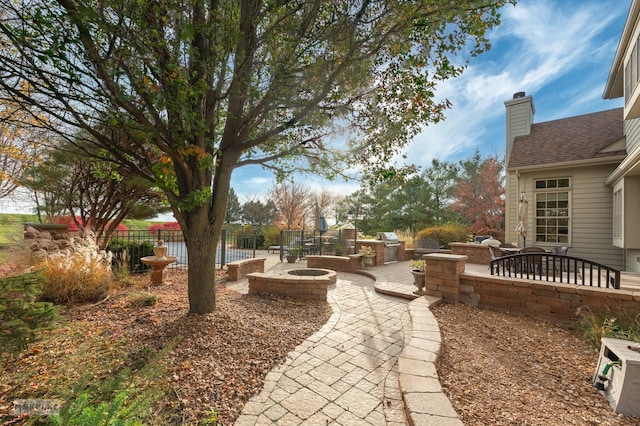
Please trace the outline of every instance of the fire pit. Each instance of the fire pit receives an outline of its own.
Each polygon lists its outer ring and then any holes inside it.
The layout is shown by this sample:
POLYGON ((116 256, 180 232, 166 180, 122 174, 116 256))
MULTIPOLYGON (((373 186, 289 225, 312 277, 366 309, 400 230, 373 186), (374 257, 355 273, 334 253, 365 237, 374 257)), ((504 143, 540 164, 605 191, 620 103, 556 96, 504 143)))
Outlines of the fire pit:
POLYGON ((286 274, 297 276, 322 276, 331 274, 333 272, 335 275, 335 272, 327 269, 308 268, 310 269, 304 269, 288 270, 286 274))
POLYGON ((250 294, 268 294, 299 299, 312 300, 322 300, 326 301, 328 286, 335 284, 337 280, 337 276, 336 272, 328 269, 314 268, 308 268, 306 269, 296 269, 284 271, 272 271, 268 272, 247 274, 250 294))

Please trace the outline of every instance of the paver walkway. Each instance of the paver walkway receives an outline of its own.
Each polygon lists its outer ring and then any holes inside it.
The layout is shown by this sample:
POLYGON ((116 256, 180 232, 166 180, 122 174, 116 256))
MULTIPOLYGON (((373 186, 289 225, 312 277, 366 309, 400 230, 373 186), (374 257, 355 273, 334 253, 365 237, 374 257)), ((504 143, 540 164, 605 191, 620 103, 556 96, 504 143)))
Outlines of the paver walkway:
MULTIPOLYGON (((435 302, 434 298, 422 297, 413 301, 384 294, 411 296, 414 289, 407 261, 372 268, 370 277, 358 274, 339 273, 337 284, 329 289, 328 300, 333 310, 330 320, 317 332, 291 352, 286 361, 268 373, 263 390, 248 402, 235 424, 239 426, 260 425, 332 425, 347 426, 370 425, 408 425, 403 409, 415 425, 462 426, 461 422, 439 384, 435 364, 441 343, 438 325, 429 309, 429 304, 435 302), (404 403, 400 397, 404 391, 404 403)), ((266 255, 265 269, 299 268, 303 265, 281 263, 278 256, 266 255)), ((489 275, 487 265, 466 264, 466 273, 489 275)), ((640 288, 640 279, 623 275, 623 288, 640 288)), ((247 292, 246 280, 229 286, 247 292)))
MULTIPOLYGON (((248 402, 235 424, 243 425, 406 425, 398 382, 398 357, 411 333, 411 324, 407 308, 408 300, 375 293, 372 279, 363 275, 341 273, 335 287, 330 289, 328 297, 333 313, 328 323, 294 350, 285 362, 268 373, 263 391, 248 402)), ((276 264, 274 268, 288 268, 287 264, 276 264)), ((401 266, 407 272, 406 265, 401 266)))

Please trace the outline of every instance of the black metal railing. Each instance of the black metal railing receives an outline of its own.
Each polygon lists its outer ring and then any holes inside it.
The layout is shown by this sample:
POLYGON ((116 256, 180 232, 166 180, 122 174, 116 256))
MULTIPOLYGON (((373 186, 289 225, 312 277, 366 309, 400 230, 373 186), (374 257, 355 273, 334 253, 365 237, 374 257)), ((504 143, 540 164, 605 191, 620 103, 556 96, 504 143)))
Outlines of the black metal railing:
POLYGON ((593 286, 620 289, 620 271, 610 267, 584 259, 563 255, 544 253, 520 253, 496 258, 490 261, 491 275, 565 283, 570 283, 588 286, 593 286))
MULTIPOLYGON (((130 271, 144 271, 149 268, 140 261, 141 257, 153 255, 153 247, 160 240, 164 241, 164 245, 168 247, 168 254, 179 258, 168 267, 174 269, 187 267, 188 261, 187 251, 182 232, 178 230, 159 229, 152 231, 131 230, 114 232, 109 246, 117 262, 121 254, 121 250, 126 247, 126 254, 130 271)), ((255 257, 256 243, 256 234, 223 229, 220 241, 216 249, 215 260, 217 266, 221 268, 229 262, 255 257)))
POLYGON ((289 230, 281 230, 279 245, 275 246, 280 253, 281 260, 290 253, 294 253, 302 258, 308 255, 335 255, 344 253, 344 243, 341 230, 330 230, 321 234, 317 231, 289 230))

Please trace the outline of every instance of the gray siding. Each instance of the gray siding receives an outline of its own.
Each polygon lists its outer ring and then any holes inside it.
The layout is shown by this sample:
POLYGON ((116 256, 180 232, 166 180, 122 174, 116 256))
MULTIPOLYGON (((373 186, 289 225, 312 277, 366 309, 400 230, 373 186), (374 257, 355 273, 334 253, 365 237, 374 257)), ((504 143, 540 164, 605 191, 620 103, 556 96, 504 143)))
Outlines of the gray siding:
POLYGON ((589 167, 570 168, 560 171, 542 171, 535 173, 522 174, 520 185, 525 187, 529 203, 529 213, 527 226, 528 232, 527 245, 538 245, 549 248, 554 245, 535 243, 534 215, 535 202, 534 179, 546 178, 570 177, 572 185, 570 199, 570 230, 569 255, 594 261, 619 269, 623 269, 623 251, 612 244, 613 208, 612 189, 604 185, 605 180, 613 170, 615 166, 593 166, 589 167))
POLYGON ((640 149, 640 119, 634 119, 630 120, 624 120, 624 127, 626 139, 626 145, 627 155, 629 155, 635 150, 640 149))

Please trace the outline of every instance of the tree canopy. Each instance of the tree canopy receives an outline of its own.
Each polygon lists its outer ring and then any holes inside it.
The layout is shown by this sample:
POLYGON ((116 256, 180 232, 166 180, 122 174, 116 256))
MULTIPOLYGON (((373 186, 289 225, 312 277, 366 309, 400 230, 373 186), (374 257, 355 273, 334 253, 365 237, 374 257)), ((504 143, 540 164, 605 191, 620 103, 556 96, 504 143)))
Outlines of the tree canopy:
POLYGON ((170 0, 141 2, 132 0, 0 0, 0 96, 35 109, 44 126, 67 136, 78 127, 87 132, 88 153, 106 151, 118 161, 164 191, 185 236, 189 261, 189 297, 191 313, 206 313, 215 309, 215 263, 211 260, 223 226, 232 170, 250 164, 261 164, 281 174, 299 168, 333 175, 342 171, 340 156, 327 145, 336 126, 347 127, 352 153, 347 157, 361 164, 368 176, 390 177, 399 172, 389 161, 425 124, 441 120, 450 102, 435 97, 437 82, 460 75, 468 58, 488 48, 485 32, 499 22, 498 8, 515 0, 356 1, 340 0, 280 1, 266 0, 170 0))
POLYGON ((21 108, 20 104, 5 100, 0 103, 0 199, 11 196, 20 185, 21 180, 25 175, 30 167, 38 161, 42 147, 38 146, 48 137, 37 125, 38 119, 33 118, 30 109, 21 108))
POLYGON ((474 156, 460 162, 460 174, 456 180, 456 184, 454 188, 455 201, 452 207, 454 211, 458 212, 471 226, 471 232, 478 234, 495 234, 496 230, 504 230, 505 193, 504 184, 504 160, 494 155, 483 159, 477 151, 474 156))
POLYGON ((242 217, 242 207, 238 198, 233 188, 231 188, 229 194, 226 213, 226 223, 233 223, 239 221, 242 217))
POLYGON ((101 249, 106 248, 114 232, 125 218, 136 219, 149 219, 160 213, 167 211, 162 193, 125 167, 109 161, 92 159, 72 145, 63 143, 57 150, 46 149, 40 163, 28 169, 28 173, 21 182, 31 190, 37 205, 38 214, 44 211, 50 218, 67 213, 79 229, 91 229, 96 237, 96 242, 101 249))

